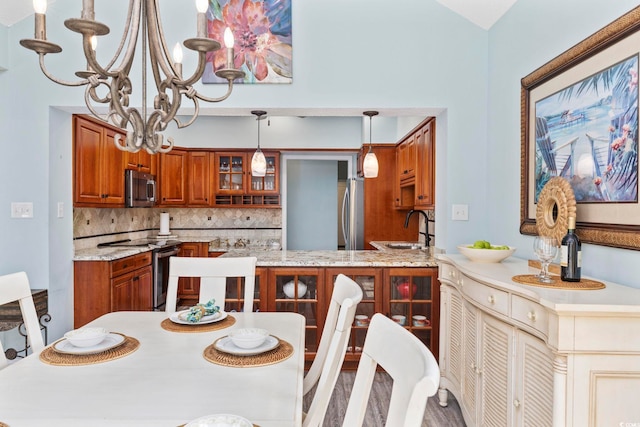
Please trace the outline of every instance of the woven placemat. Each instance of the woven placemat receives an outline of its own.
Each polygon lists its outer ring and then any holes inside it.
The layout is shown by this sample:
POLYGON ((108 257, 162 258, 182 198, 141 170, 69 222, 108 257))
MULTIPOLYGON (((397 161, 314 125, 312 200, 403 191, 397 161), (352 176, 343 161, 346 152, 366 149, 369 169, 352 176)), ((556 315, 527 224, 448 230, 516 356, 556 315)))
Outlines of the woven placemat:
POLYGON ((205 359, 215 364, 231 367, 256 367, 265 366, 278 363, 287 359, 293 354, 293 346, 286 341, 279 339, 279 345, 274 349, 257 355, 245 356, 234 355, 220 351, 215 348, 215 343, 224 337, 217 340, 212 344, 205 348, 203 355, 205 359))
POLYGON ((534 286, 567 290, 596 290, 603 289, 606 287, 604 283, 598 281, 587 279, 582 279, 578 282, 568 282, 562 281, 558 276, 550 275, 552 283, 544 283, 539 281, 536 275, 529 274, 527 275, 517 275, 512 277, 513 282, 534 286))
POLYGON ((203 324, 179 324, 172 322, 168 317, 161 322, 161 327, 167 331, 185 333, 194 333, 215 331, 229 327, 235 324, 236 320, 232 315, 227 315, 226 318, 218 322, 203 324))
POLYGON ((63 353, 59 353, 54 349, 55 343, 51 346, 44 349, 40 354, 40 360, 45 363, 58 366, 77 366, 101 363, 121 358, 130 354, 137 350, 141 343, 135 338, 119 334, 125 337, 124 342, 118 346, 100 353, 92 354, 79 355, 63 353))

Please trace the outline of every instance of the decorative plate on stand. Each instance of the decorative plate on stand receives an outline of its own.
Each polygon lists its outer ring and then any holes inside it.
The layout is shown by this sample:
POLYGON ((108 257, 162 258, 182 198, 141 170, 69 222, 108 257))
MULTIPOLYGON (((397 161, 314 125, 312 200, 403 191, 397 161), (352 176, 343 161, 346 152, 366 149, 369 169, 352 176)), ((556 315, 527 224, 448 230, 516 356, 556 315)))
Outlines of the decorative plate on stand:
POLYGON ((576 217, 576 205, 575 196, 570 184, 565 178, 559 177, 554 177, 547 182, 539 194, 536 210, 536 224, 539 235, 555 237, 559 245, 568 228, 568 217, 576 217))

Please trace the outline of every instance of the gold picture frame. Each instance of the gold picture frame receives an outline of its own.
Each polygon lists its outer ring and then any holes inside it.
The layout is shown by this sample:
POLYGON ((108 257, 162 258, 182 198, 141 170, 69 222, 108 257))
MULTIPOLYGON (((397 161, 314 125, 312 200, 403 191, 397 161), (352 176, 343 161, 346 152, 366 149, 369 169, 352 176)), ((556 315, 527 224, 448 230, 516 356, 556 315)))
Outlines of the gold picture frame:
MULTIPOLYGON (((640 5, 534 71, 521 80, 521 212, 520 234, 537 235, 534 173, 535 149, 535 101, 559 88, 567 87, 569 82, 578 82, 601 69, 618 61, 620 57, 640 54, 640 5)), ((626 249, 640 250, 640 203, 579 204, 577 208, 577 233, 583 242, 626 249)))

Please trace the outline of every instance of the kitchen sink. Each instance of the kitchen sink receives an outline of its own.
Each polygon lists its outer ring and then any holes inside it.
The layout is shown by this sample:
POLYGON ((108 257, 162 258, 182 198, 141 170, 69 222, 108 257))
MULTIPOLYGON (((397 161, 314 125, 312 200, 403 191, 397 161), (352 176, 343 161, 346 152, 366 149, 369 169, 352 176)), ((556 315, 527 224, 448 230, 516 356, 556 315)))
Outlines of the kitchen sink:
POLYGON ((390 249, 405 249, 412 250, 423 249, 423 245, 421 243, 401 242, 396 242, 394 243, 388 243, 387 242, 386 247, 390 249))

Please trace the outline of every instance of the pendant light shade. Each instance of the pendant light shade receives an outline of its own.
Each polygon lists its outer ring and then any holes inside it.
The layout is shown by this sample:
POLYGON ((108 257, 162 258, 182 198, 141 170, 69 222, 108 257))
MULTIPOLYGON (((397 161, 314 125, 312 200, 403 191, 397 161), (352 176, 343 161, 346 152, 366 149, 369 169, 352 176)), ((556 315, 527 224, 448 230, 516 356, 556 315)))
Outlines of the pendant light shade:
POLYGON ((252 176, 259 177, 264 177, 266 174, 266 159, 263 153, 260 148, 260 122, 263 118, 262 116, 266 115, 265 111, 255 110, 250 113, 255 114, 258 124, 258 128, 257 149, 252 158, 251 165, 251 172, 252 176))
POLYGON ((370 141, 369 150, 365 157, 363 161, 363 170, 364 178, 376 178, 378 175, 379 166, 377 158, 375 154, 372 150, 371 122, 373 116, 378 115, 378 111, 366 111, 362 113, 369 117, 370 127, 369 133, 370 141))

